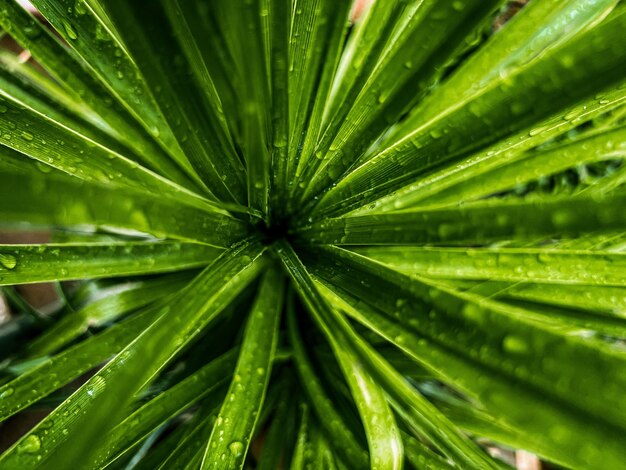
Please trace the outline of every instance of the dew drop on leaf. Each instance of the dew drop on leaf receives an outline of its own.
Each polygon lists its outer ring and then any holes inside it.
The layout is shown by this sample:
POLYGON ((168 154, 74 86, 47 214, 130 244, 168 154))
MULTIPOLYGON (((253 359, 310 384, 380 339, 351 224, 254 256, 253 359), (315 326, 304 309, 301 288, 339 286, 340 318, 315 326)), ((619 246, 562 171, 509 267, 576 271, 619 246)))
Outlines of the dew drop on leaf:
POLYGON ((463 1, 456 0, 458 1, 454 1, 452 7, 453 5, 454 10, 458 11, 462 11, 465 7, 465 5, 463 1))
POLYGON ((537 135, 547 130, 547 127, 536 127, 538 128, 534 128, 529 131, 529 136, 532 137, 537 135))
POLYGON ((13 388, 9 388, 1 392, 0 395, 0 399, 2 399, 10 396, 13 395, 14 391, 14 389, 13 388))
POLYGON ((76 31, 75 31, 70 23, 64 20, 63 25, 66 33, 69 39, 75 40, 77 37, 76 31))
POLYGON ((228 448, 232 455, 238 457, 242 455, 244 450, 244 444, 240 441, 232 441, 228 446, 228 448))
POLYGON ((32 141, 34 139, 34 135, 31 133, 27 131, 22 131, 21 133, 21 137, 26 140, 28 141, 32 141))
POLYGON ((74 10, 77 15, 83 15, 87 12, 86 8, 84 4, 84 0, 76 0, 74 7, 74 10))
POLYGON ((573 120, 580 116, 583 113, 584 109, 580 107, 578 107, 573 109, 564 115, 563 118, 564 120, 569 121, 573 120))
POLYGON ((19 445, 17 449, 19 453, 35 453, 39 451, 41 447, 41 440, 37 435, 33 434, 25 438, 19 445))
POLYGON ((8 254, 4 254, 0 253, 0 265, 7 269, 11 270, 15 268, 17 264, 17 260, 15 256, 8 254))
POLYGON ((38 169, 40 171, 43 173, 48 173, 52 172, 53 168, 51 166, 47 165, 44 163, 38 161, 36 162, 35 162, 38 169))
POLYGON ((518 336, 512 335, 507 335, 502 342, 502 348, 506 351, 512 353, 524 353, 528 352, 529 347, 526 341, 518 336))

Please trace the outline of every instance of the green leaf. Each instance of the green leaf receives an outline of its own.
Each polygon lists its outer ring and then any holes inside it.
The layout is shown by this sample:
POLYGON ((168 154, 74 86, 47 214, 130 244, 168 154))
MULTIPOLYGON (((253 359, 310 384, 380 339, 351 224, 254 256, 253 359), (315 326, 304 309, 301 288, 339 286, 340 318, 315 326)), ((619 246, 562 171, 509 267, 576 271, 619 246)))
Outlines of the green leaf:
POLYGON ((244 174, 241 163, 235 153, 224 123, 219 114, 215 95, 205 89, 198 90, 194 82, 190 63, 186 57, 180 55, 180 47, 186 49, 194 45, 183 35, 179 47, 175 33, 187 32, 183 17, 175 15, 176 5, 171 3, 167 9, 157 3, 143 4, 115 1, 105 3, 106 9, 131 57, 141 70, 161 109, 166 110, 165 115, 172 130, 185 155, 206 186, 216 197, 225 201, 243 203, 245 194, 243 183, 244 174), (180 24, 172 24, 172 20, 184 22, 180 24), (150 21, 138 21, 148 16, 150 21), (178 60, 172 62, 174 55, 178 60))
MULTIPOLYGON (((465 180, 447 188, 441 188, 436 194, 421 200, 420 205, 432 205, 455 204, 461 201, 470 201, 508 189, 582 165, 610 159, 623 158, 626 154, 626 128, 617 128, 587 137, 543 151, 517 155, 517 159, 506 161, 500 161, 500 166, 484 172, 473 171, 470 179, 465 171, 465 180)), ((598 188, 603 192, 608 192, 610 188, 605 183, 598 188)), ((406 207, 406 202, 399 207, 406 207)))
POLYGON ((220 210, 203 210, 163 198, 158 199, 153 195, 128 190, 124 191, 110 187, 92 184, 87 185, 76 179, 60 178, 51 175, 25 176, 0 170, 0 179, 4 182, 0 189, 0 213, 2 217, 1 225, 24 223, 25 219, 33 226, 63 225, 67 227, 90 228, 94 226, 106 226, 119 230, 130 230, 148 233, 157 236, 199 241, 217 246, 227 246, 247 233, 249 227, 220 210))
POLYGON ((555 198, 531 200, 490 200, 454 207, 415 209, 377 215, 348 216, 324 220, 297 230, 296 234, 300 239, 317 244, 364 245, 411 245, 427 243, 443 243, 468 242, 475 244, 483 244, 494 240, 558 235, 576 235, 594 231, 625 230, 626 219, 621 208, 626 202, 623 195, 598 199, 586 198, 555 198))
MULTIPOLYGON (((240 119, 235 95, 239 85, 240 77, 236 76, 232 67, 232 57, 225 43, 225 39, 219 30, 219 18, 215 15, 211 5, 205 2, 191 1, 177 2, 173 6, 182 13, 182 17, 173 22, 173 26, 185 29, 184 38, 179 39, 186 41, 188 45, 183 51, 187 57, 196 80, 205 93, 210 95, 212 100, 220 105, 209 112, 217 112, 223 116, 234 142, 240 142, 240 119), (211 44, 215 47, 202 47, 203 44, 211 44)), ((173 11, 169 3, 165 3, 166 7, 173 11)))
MULTIPOLYGON (((550 160, 539 157, 544 152, 537 152, 537 159, 526 153, 538 145, 579 129, 585 124, 619 106, 626 101, 626 94, 622 88, 616 88, 602 95, 585 101, 571 109, 565 116, 561 112, 553 115, 487 147, 462 158, 458 163, 447 165, 433 173, 421 174, 412 182, 389 195, 354 211, 360 213, 405 209, 413 206, 429 204, 429 200, 445 202, 452 201, 451 187, 458 187, 458 192, 464 191, 480 193, 485 189, 491 190, 491 185, 501 186, 497 176, 501 173, 507 176, 512 173, 505 169, 510 164, 519 168, 518 161, 526 161, 527 157, 533 163, 537 164, 534 170, 530 167, 524 167, 525 174, 540 173, 548 173, 543 169, 543 165, 550 165, 553 157, 558 169, 561 161, 556 145, 555 152, 546 151, 545 155, 549 156, 550 160), (472 182, 481 180, 481 187, 477 188, 472 182), (496 177, 485 181, 491 173, 496 177), (445 193, 439 198, 439 192, 445 193)), ((597 156, 601 159, 612 151, 593 146, 589 152, 570 152, 573 158, 584 160, 584 155, 597 156)), ((461 200, 455 198, 454 202, 461 200)))
POLYGON ((562 285, 558 286, 534 283, 512 284, 504 289, 499 287, 504 296, 547 304, 553 304, 590 310, 597 314, 602 313, 626 317, 626 294, 624 286, 614 287, 575 285, 562 285))
MULTIPOLYGON (((390 147, 383 150, 336 183, 316 206, 315 213, 343 213, 359 205, 369 202, 405 185, 418 174, 431 170, 437 165, 462 157, 464 153, 492 143, 543 119, 556 112, 567 114, 568 108, 606 89, 624 82, 621 71, 626 63, 626 51, 614 45, 626 25, 626 14, 621 12, 562 45, 545 52, 539 60, 529 62, 519 69, 503 75, 504 79, 482 85, 475 99, 446 108, 445 118, 440 117, 419 127, 390 147)), ((530 133, 539 132, 533 129, 530 133)))
POLYGON ((106 244, 102 243, 75 244, 19 245, 0 245, 0 285, 10 285, 24 283, 121 276, 174 271, 209 265, 223 250, 205 245, 163 241, 161 242, 138 242, 106 244))
POLYGON ((96 460, 96 466, 107 466, 156 428, 163 423, 216 391, 222 389, 235 363, 235 352, 229 352, 210 362, 200 370, 192 374, 146 403, 135 411, 113 429, 107 437, 107 444, 96 460))
POLYGON ((315 372, 306 352, 302 337, 298 331, 298 326, 295 320, 295 314, 293 302, 288 307, 288 322, 290 343, 293 350, 295 366, 301 381, 304 385, 304 391, 308 397, 321 425, 331 437, 333 445, 345 458, 348 463, 354 468, 365 468, 368 464, 368 457, 366 452, 361 448, 352 431, 345 423, 333 404, 333 402, 324 389, 320 379, 315 372))
POLYGON ((211 5, 211 12, 220 18, 218 25, 232 59, 231 67, 234 75, 238 78, 239 87, 235 90, 241 125, 241 147, 247 170, 247 189, 249 206, 267 214, 269 201, 270 171, 271 116, 269 109, 271 102, 271 80, 269 74, 269 54, 267 48, 270 36, 268 20, 269 2, 247 2, 243 0, 234 0, 230 2, 219 2, 211 5))
POLYGON ((341 103, 329 109, 329 121, 316 149, 323 157, 318 165, 311 165, 304 174, 305 182, 312 178, 303 197, 309 199, 342 174, 386 129, 424 96, 443 72, 445 64, 450 60, 464 40, 494 9, 501 0, 479 1, 430 0, 423 2, 386 1, 373 4, 352 38, 354 50, 348 49, 339 68, 345 72, 340 78, 336 98, 341 103))
POLYGON ((408 463, 409 462, 417 469, 424 468, 430 470, 452 470, 453 466, 441 457, 434 453, 422 443, 408 434, 403 433, 402 436, 405 447, 405 452, 408 463))
POLYGON ((284 213, 287 199, 286 194, 289 186, 288 161, 290 129, 289 96, 289 62, 291 19, 291 0, 269 0, 270 36, 270 66, 272 109, 271 120, 272 124, 271 145, 271 159, 270 168, 271 186, 270 201, 273 212, 284 213))
POLYGON ((319 424, 318 424, 312 428, 313 431, 311 440, 309 464, 309 468, 320 470, 324 470, 326 469, 333 470, 337 468, 336 458, 319 424))
POLYGON ((160 193, 167 197, 199 206, 206 206, 210 204, 202 197, 175 183, 156 174, 121 155, 114 152, 63 126, 62 122, 53 122, 48 117, 41 115, 13 100, 0 98, 0 104, 6 115, 10 115, 10 119, 0 120, 0 131, 7 146, 27 155, 45 165, 49 165, 77 178, 87 181, 144 191, 150 193, 160 193))
POLYGON ((524 309, 528 318, 534 318, 547 327, 572 335, 589 336, 588 342, 607 343, 599 334, 603 334, 619 338, 624 336, 626 324, 619 304, 624 292, 624 287, 607 287, 590 285, 512 283, 491 281, 439 281, 451 288, 498 300, 524 309))
POLYGON ((409 278, 368 260, 334 248, 336 259, 350 268, 350 273, 318 262, 314 269, 311 256, 305 258, 315 275, 343 290, 348 296, 350 314, 374 329, 445 380, 468 394, 490 412, 527 434, 547 432, 555 438, 550 457, 571 466, 585 465, 591 467, 601 459, 619 461, 624 450, 611 442, 601 454, 591 451, 621 426, 620 385, 616 383, 613 391, 607 390, 605 376, 612 376, 614 381, 622 380, 624 355, 612 348, 561 333, 542 325, 525 310, 505 305, 468 292, 461 293, 423 278, 409 278), (589 444, 581 448, 577 435, 584 431, 589 444), (600 387, 604 388, 602 397, 593 394, 600 387), (355 283, 352 279, 356 272, 360 281, 355 283), (370 285, 378 286, 373 292, 370 285), (484 378, 477 382, 476 375, 484 378))
POLYGON ((292 372, 288 370, 281 376, 284 378, 279 393, 279 399, 264 441, 263 448, 258 463, 258 470, 272 470, 279 467, 281 460, 286 463, 289 459, 297 433, 295 419, 295 402, 297 394, 294 393, 297 389, 294 384, 293 376, 289 373, 292 372))
MULTIPOLYGON (((55 1, 43 0, 36 0, 32 3, 46 18, 64 40, 89 66, 95 73, 97 77, 125 107, 163 147, 182 166, 189 172, 190 168, 189 163, 176 143, 164 117, 155 102, 140 71, 129 56, 126 50, 91 6, 89 1, 81 0, 77 2, 70 0, 55 1)), ((194 176, 193 171, 189 175, 194 176)))
POLYGON ((2 95, 16 101, 55 122, 61 122, 64 126, 73 130, 90 140, 96 142, 118 154, 122 154, 135 161, 142 161, 132 149, 115 139, 113 135, 102 130, 102 119, 82 103, 78 101, 50 77, 42 74, 33 66, 28 63, 22 63, 17 56, 0 51, 0 81, 2 95))
POLYGON ((354 250, 359 254, 386 264, 395 269, 406 274, 451 279, 481 279, 497 281, 518 282, 531 281, 535 282, 616 286, 626 286, 626 253, 616 253, 605 251, 569 251, 553 249, 464 248, 385 247, 367 247, 354 250))
POLYGON ((98 335, 92 337, 54 356, 46 358, 39 365, 0 387, 0 420, 4 420, 8 417, 27 407, 76 378, 120 351, 134 340, 137 335, 149 324, 163 304, 159 303, 144 309, 134 317, 110 328, 98 335))
POLYGON ((75 339, 92 327, 100 327, 114 320, 127 313, 180 290, 191 280, 192 276, 188 272, 183 272, 146 280, 137 280, 115 285, 107 289, 100 290, 96 295, 96 299, 77 310, 69 312, 56 323, 35 339, 28 344, 27 350, 29 357, 51 354, 75 339))
POLYGON ((282 296, 284 288, 284 282, 279 270, 269 270, 262 279, 258 295, 252 308, 244 333, 241 350, 227 397, 218 415, 217 420, 205 449, 202 468, 243 468, 248 448, 258 416, 263 404, 277 342, 279 321, 282 310, 282 296))
POLYGON ((303 301, 324 333, 333 350, 352 393, 365 429, 370 451, 371 467, 378 469, 402 469, 403 450, 398 430, 395 421, 382 390, 369 374, 357 352, 342 337, 345 333, 336 330, 336 321, 328 306, 316 289, 304 267, 291 247, 284 243, 278 243, 276 251, 285 268, 295 283, 298 291, 303 297, 303 301))
MULTIPOLYGON (((477 448, 442 414, 419 394, 375 349, 355 333, 344 317, 335 310, 331 310, 335 319, 332 331, 340 331, 344 340, 340 342, 344 348, 348 345, 352 346, 366 366, 371 378, 380 384, 384 389, 390 403, 407 424, 417 433, 429 440, 454 462, 461 466, 475 466, 479 468, 494 468, 494 462, 477 448)), ((309 288, 319 296, 324 295, 317 291, 319 284, 311 284, 309 288)), ((320 301, 328 302, 325 296, 320 301)), ((314 281, 306 274, 311 283, 314 281)))
MULTIPOLYGON (((174 179, 182 182, 186 180, 182 173, 171 161, 145 131, 92 75, 76 56, 39 22, 30 15, 14 0, 2 0, 0 12, 0 25, 13 36, 56 78, 62 83, 68 92, 91 109, 105 121, 104 131, 113 133, 114 137, 135 150, 145 164, 151 165, 174 179)), ((66 23, 72 32, 73 25, 66 23)))
POLYGON ((328 0, 313 2, 305 0, 295 0, 293 8, 294 14, 290 41, 289 92, 289 115, 290 127, 288 173, 288 190, 290 198, 287 202, 289 211, 296 209, 291 197, 301 192, 306 186, 306 182, 301 180, 302 173, 311 161, 319 138, 324 129, 323 120, 328 108, 332 83, 335 78, 347 30, 351 2, 335 2, 328 0))
POLYGON ((522 10, 510 21, 506 23, 504 32, 493 35, 487 43, 468 60, 440 87, 428 97, 412 112, 412 116, 399 126, 394 133, 396 138, 406 133, 412 133, 429 121, 440 118, 454 108, 461 107, 478 98, 491 88, 504 84, 514 75, 518 74, 543 59, 542 55, 557 50, 602 22, 618 2, 614 0, 575 0, 568 2, 560 2, 556 0, 548 0, 530 5, 522 10), (468 87, 467 83, 477 84, 468 87))
POLYGON ((293 453, 289 467, 292 470, 303 470, 306 463, 305 461, 306 457, 305 455, 310 437, 309 411, 307 403, 299 403, 299 409, 300 415, 299 426, 297 432, 297 436, 293 453))
POLYGON ((163 368, 180 350, 217 317, 222 310, 255 278, 261 265, 257 260, 263 249, 256 244, 249 242, 227 251, 154 316, 154 320, 123 350, 103 368, 11 448, 0 457, 0 464, 25 468, 33 468, 41 461, 54 468, 70 457, 72 461, 92 461, 103 442, 97 438, 124 419, 127 408, 133 396, 163 368), (22 452, 26 448, 36 441, 39 445, 31 452, 22 452), (50 437, 43 433, 44 429, 52 429, 50 437), (172 308, 176 308, 176 315, 168 314, 172 308))
POLYGON ((158 459, 158 464, 153 466, 149 462, 145 463, 142 468, 152 470, 157 467, 160 470, 166 470, 170 468, 187 468, 191 466, 195 463, 195 469, 199 466, 207 440, 215 423, 216 418, 222 401, 225 390, 221 389, 222 393, 218 401, 209 399, 208 403, 204 403, 194 419, 195 425, 192 430, 188 430, 180 441, 170 452, 156 448, 159 453, 164 452, 166 458, 158 459))

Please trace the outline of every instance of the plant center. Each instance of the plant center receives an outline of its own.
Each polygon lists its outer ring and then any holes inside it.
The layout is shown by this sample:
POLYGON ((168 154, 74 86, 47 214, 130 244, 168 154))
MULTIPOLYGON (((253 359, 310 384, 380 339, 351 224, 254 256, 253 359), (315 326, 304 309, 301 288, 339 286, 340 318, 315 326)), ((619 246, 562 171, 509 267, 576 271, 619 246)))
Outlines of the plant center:
POLYGON ((289 219, 278 219, 268 223, 264 221, 257 223, 256 228, 262 236, 265 244, 271 244, 275 241, 282 239, 288 239, 289 235, 289 219))

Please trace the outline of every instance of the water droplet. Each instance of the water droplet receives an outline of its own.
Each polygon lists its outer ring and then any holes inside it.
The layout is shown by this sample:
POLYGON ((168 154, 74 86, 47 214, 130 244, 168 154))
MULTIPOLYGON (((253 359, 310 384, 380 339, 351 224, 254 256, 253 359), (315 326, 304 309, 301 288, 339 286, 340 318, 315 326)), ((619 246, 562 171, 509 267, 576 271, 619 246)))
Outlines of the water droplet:
POLYGON ((535 128, 529 131, 529 136, 531 136, 531 137, 539 134, 546 130, 546 128, 544 127, 537 127, 539 128, 535 128))
POLYGON ((243 454, 244 450, 244 444, 240 441, 232 441, 228 446, 229 451, 234 455, 234 456, 239 457, 243 454))
POLYGON ((0 393, 0 399, 5 398, 10 396, 14 393, 14 389, 13 388, 9 388, 7 389, 6 389, 0 393))
POLYGON ((6 254, 0 253, 0 265, 1 265, 5 268, 11 270, 15 268, 17 264, 17 258, 14 256, 10 254, 6 254))
POLYGON ((505 351, 512 353, 524 353, 528 352, 529 347, 526 341, 522 338, 518 336, 512 335, 507 335, 502 342, 502 346, 505 351))
POLYGON ((73 40, 77 39, 77 35, 75 31, 70 23, 66 21, 63 21, 63 25, 68 38, 73 40))
POLYGON ((39 171, 40 171, 43 173, 48 173, 52 172, 53 168, 51 166, 47 165, 44 163, 37 161, 36 164, 37 167, 39 171))
POLYGON ((21 133, 21 137, 26 140, 28 141, 32 141, 34 139, 34 135, 31 133, 27 131, 22 131, 21 133))
POLYGON ((441 130, 442 129, 432 129, 429 134, 433 139, 437 139, 441 138, 443 134, 441 130))
POLYGON ((74 7, 74 10, 77 15, 84 15, 87 11, 84 2, 84 0, 76 0, 74 7))
POLYGON ((19 453, 35 453, 39 451, 41 447, 41 440, 36 434, 32 434, 28 436, 19 444, 17 449, 19 453))
POLYGON ((582 114, 583 110, 583 108, 576 108, 564 115, 563 119, 567 121, 570 121, 578 117, 582 114))
POLYGON ((5 105, 1 104, 0 105, 0 113, 5 113, 9 110, 8 109, 5 105))
POLYGON ((389 96, 390 93, 387 91, 385 92, 381 92, 378 96, 378 102, 379 104, 383 104, 388 100, 389 96))

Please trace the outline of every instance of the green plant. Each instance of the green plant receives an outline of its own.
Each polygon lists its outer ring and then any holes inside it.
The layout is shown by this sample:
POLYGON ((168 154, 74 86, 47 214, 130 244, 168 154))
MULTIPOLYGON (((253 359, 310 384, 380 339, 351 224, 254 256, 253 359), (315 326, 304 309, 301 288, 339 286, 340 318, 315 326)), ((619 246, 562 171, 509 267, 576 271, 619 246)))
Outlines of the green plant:
POLYGON ((2 331, 4 343, 12 345, 3 366, 0 405, 1 420, 45 401, 55 409, 0 457, 0 468, 243 468, 402 468, 483 469, 507 466, 487 455, 485 445, 530 450, 547 460, 571 468, 624 469, 626 420, 626 300, 625 209, 626 7, 616 0, 533 0, 495 34, 491 26, 501 0, 377 0, 354 27, 349 23, 350 2, 333 0, 227 0, 221 1, 33 0, 60 38, 11 0, 0 1, 0 25, 38 61, 25 64, 6 50, 0 56, 0 224, 4 227, 44 227, 53 233, 51 245, 0 245, 0 285, 56 281, 64 304, 45 319, 8 286, 3 289, 19 315, 2 331), (75 392, 64 386, 89 371, 92 375, 75 392), (250 442, 260 443, 253 459, 250 442))

